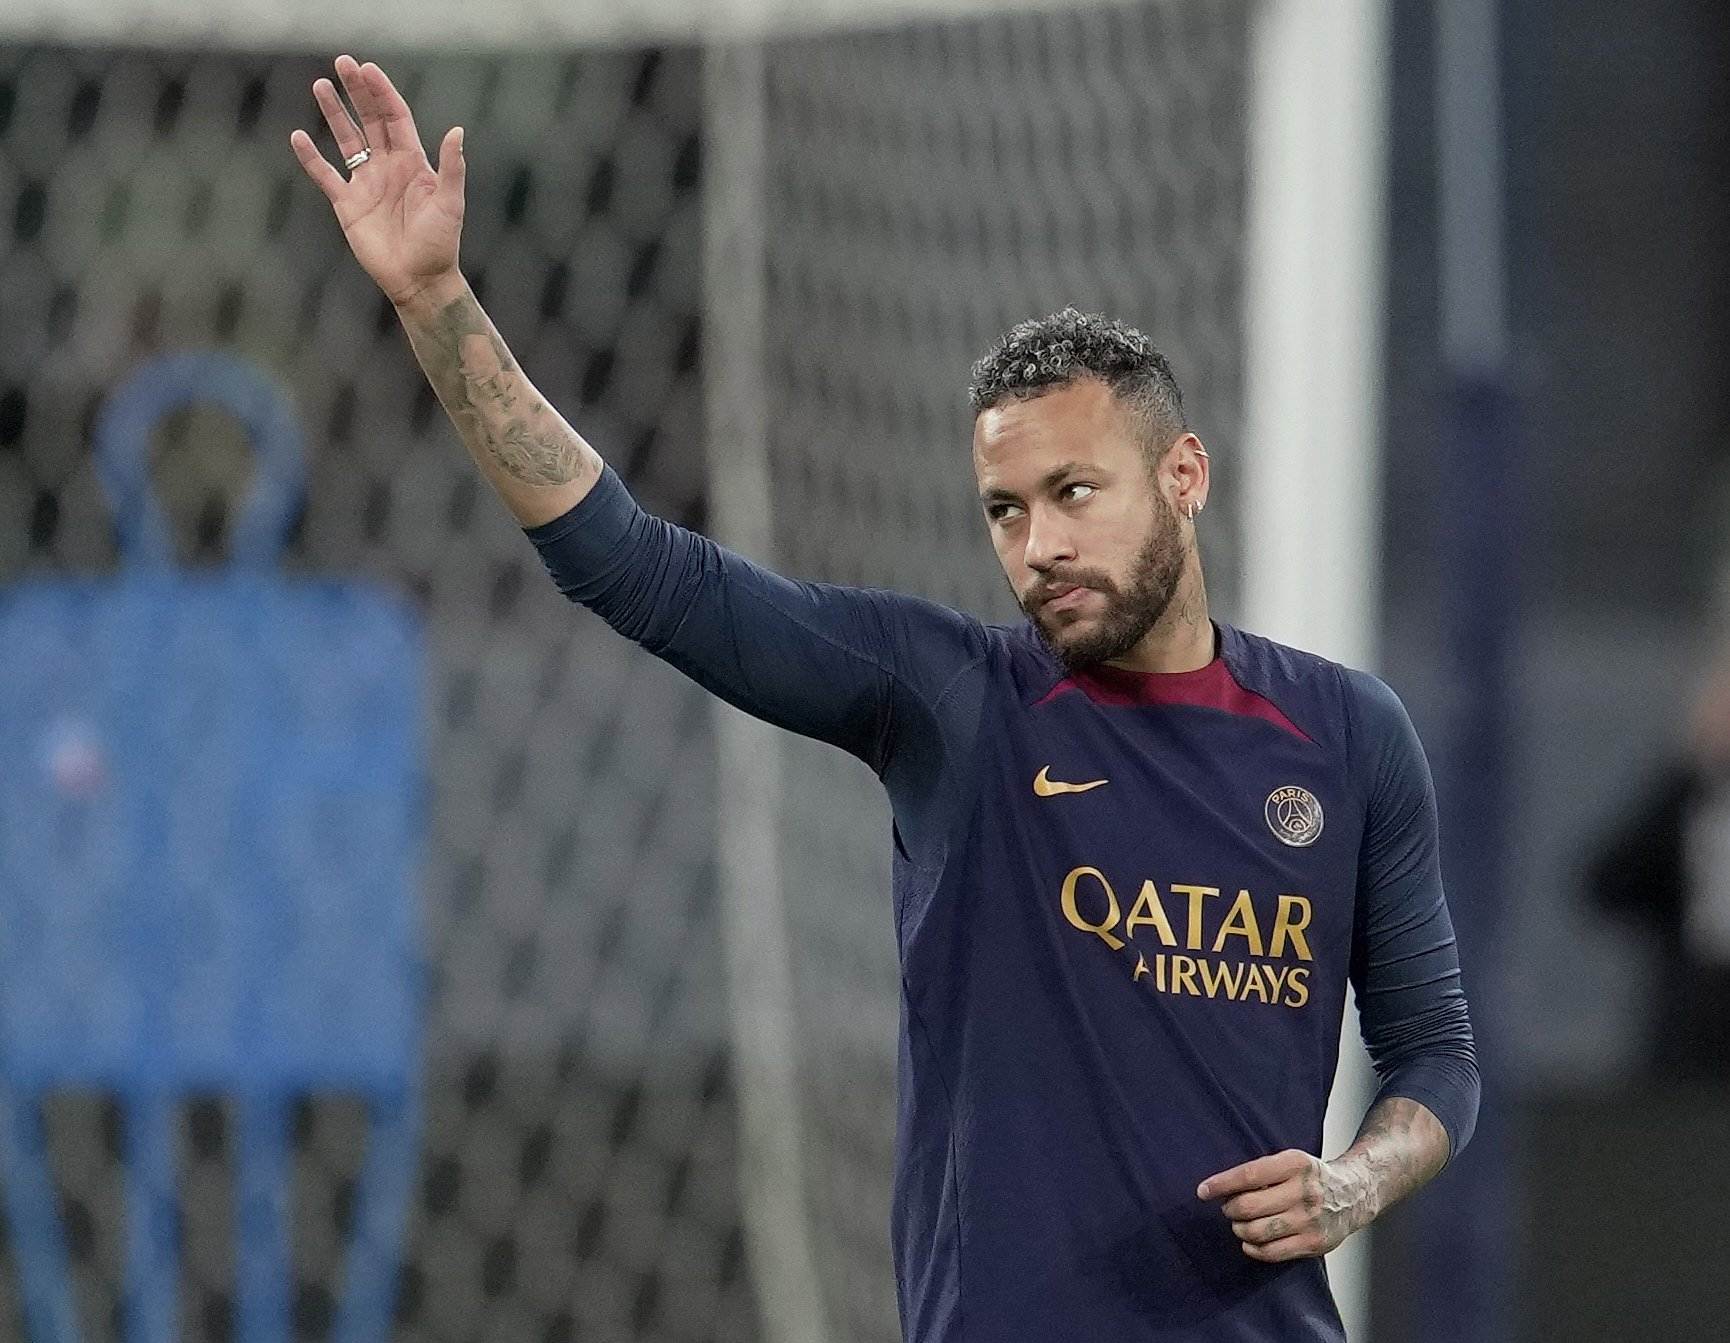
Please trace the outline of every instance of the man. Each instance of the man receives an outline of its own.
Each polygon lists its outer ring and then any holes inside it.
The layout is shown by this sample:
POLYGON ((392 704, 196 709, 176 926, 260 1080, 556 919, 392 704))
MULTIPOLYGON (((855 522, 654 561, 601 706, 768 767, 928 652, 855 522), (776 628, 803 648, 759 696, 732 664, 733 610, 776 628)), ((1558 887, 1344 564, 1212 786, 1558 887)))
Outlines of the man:
POLYGON ((351 174, 346 181, 297 130, 295 153, 330 200, 356 257, 394 303, 419 359, 475 459, 568 594, 733 704, 859 755, 883 780, 894 808, 894 903, 903 981, 893 1239, 903 1330, 910 1343, 1079 1343, 1093 1340, 1342 1338, 1320 1256, 1434 1175, 1471 1134, 1479 1091, 1471 1037, 1437 860, 1435 807, 1421 748, 1394 694, 1371 677, 1210 621, 1193 523, 1209 491, 1209 465, 1165 362, 1136 331, 1072 311, 1015 328, 974 370, 974 461, 989 535, 1029 623, 1002 628, 899 594, 791 582, 640 510, 613 473, 518 370, 457 269, 464 175, 461 128, 446 133, 433 170, 404 103, 378 66, 336 62, 359 124, 326 79, 313 89, 351 174), (1383 1086, 1351 1148, 1330 1162, 1316 1158, 1349 977, 1383 1086))

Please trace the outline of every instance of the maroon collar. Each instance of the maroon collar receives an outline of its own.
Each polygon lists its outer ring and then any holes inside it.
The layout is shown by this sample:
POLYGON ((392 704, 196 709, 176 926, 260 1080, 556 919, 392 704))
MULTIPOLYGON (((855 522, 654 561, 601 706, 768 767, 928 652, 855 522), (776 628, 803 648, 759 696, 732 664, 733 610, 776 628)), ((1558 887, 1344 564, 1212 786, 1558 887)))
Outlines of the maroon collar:
POLYGON ((1153 705, 1178 705, 1207 708, 1264 720, 1306 741, 1311 740, 1278 706, 1263 696, 1244 688, 1233 676, 1223 657, 1217 655, 1211 662, 1195 670, 1172 673, 1145 673, 1102 665, 1065 675, 1034 706, 1041 707, 1067 692, 1078 691, 1097 704, 1114 707, 1153 705))

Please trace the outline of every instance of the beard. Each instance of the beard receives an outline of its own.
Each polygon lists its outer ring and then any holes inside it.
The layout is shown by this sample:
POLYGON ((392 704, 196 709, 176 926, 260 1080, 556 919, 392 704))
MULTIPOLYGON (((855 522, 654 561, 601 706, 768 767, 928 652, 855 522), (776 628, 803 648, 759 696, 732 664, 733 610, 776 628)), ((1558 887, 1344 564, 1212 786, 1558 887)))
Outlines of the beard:
POLYGON ((1162 498, 1156 504, 1152 528, 1121 586, 1102 570, 1072 569, 1048 572, 1018 601, 1046 645, 1071 673, 1126 655, 1151 630, 1170 606, 1182 575, 1185 558, 1179 519, 1162 498), (1099 592, 1105 600, 1100 613, 1079 617, 1067 612, 1049 613, 1043 608, 1052 588, 1073 584, 1099 592))

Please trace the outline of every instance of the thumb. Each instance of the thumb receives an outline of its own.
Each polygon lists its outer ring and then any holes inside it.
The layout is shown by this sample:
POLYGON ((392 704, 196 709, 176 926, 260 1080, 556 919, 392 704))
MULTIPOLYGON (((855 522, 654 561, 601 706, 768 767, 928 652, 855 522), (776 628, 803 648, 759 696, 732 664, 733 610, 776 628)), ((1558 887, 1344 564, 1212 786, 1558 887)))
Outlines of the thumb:
POLYGON ((437 171, 440 195, 453 194, 458 204, 462 201, 466 176, 466 162, 463 152, 464 129, 458 125, 447 132, 439 147, 437 171))

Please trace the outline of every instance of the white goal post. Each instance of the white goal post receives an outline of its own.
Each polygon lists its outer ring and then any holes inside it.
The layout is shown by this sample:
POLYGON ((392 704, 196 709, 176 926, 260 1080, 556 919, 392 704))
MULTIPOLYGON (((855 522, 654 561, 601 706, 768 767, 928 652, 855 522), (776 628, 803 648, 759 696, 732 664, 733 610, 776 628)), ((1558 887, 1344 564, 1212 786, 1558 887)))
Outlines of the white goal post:
MULTIPOLYGON (((1385 0, 1262 0, 1252 44, 1246 339, 1243 615, 1246 626, 1358 667, 1374 667, 1378 654, 1378 599, 1388 38, 1385 0)), ((1375 1086, 1351 1002, 1343 1026, 1339 1066, 1326 1124, 1326 1156, 1347 1148, 1375 1086)), ((1360 1233, 1329 1257, 1330 1278, 1350 1339, 1369 1339, 1368 1241, 1360 1233)))

